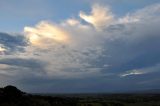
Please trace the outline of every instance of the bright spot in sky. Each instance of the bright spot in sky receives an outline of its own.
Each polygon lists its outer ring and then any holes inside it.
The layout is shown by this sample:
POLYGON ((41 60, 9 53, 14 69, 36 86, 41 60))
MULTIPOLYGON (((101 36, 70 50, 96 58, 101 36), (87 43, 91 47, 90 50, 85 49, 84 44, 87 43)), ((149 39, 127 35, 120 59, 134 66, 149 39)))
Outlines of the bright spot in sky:
POLYGON ((1 47, 0 48, 0 52, 2 52, 6 50, 5 48, 1 47))
POLYGON ((0 55, 4 55, 6 50, 6 49, 0 46, 0 55))
POLYGON ((42 21, 44 22, 41 22, 37 25, 34 27, 26 27, 25 26, 24 31, 29 40, 31 44, 38 46, 47 45, 45 44, 49 43, 51 44, 56 42, 61 43, 67 43, 69 40, 69 34, 61 28, 53 24, 51 24, 48 22, 42 21))

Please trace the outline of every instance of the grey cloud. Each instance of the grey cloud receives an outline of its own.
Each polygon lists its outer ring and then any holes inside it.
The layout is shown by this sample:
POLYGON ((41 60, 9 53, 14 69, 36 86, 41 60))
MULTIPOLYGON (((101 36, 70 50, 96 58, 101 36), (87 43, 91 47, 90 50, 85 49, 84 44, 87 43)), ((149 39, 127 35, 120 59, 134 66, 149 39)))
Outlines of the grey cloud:
MULTIPOLYGON (((77 91, 102 91, 131 90, 142 89, 151 87, 155 87, 160 88, 157 84, 160 80, 156 80, 153 84, 149 82, 154 82, 150 79, 158 79, 160 74, 159 70, 160 68, 158 64, 160 64, 160 51, 159 47, 160 43, 160 16, 156 13, 160 10, 159 5, 153 5, 138 11, 139 12, 132 13, 129 17, 135 18, 139 18, 138 22, 122 23, 114 23, 106 28, 102 31, 97 31, 91 28, 89 29, 82 30, 75 27, 67 27, 69 31, 76 35, 74 41, 75 47, 72 47, 72 45, 66 45, 62 47, 58 44, 52 45, 50 48, 42 50, 37 48, 30 48, 35 50, 30 52, 36 52, 38 55, 34 56, 38 59, 32 59, 29 53, 27 55, 28 59, 18 58, 5 58, 0 60, 0 64, 6 64, 12 66, 20 67, 19 70, 28 67, 31 71, 40 72, 36 70, 42 70, 40 71, 49 73, 41 76, 36 76, 36 72, 33 77, 29 73, 23 78, 17 79, 19 85, 29 87, 31 91, 36 91, 33 86, 34 83, 37 86, 44 87, 38 91, 45 91, 52 92, 53 90, 58 92, 62 91, 66 92, 77 91), (120 77, 120 74, 132 74, 130 75, 126 75, 126 77, 120 77), (101 48, 96 50, 96 46, 101 48), (132 70, 138 70, 137 73, 132 70), (143 85, 139 84, 139 82, 145 84, 143 85), (90 42, 93 39, 94 43, 90 42), (139 75, 138 72, 142 72, 139 75)), ((10 40, 0 40, 0 43, 4 45, 9 48, 16 50, 22 44, 22 48, 26 46, 25 39, 16 40, 19 38, 15 38, 7 35, 0 37, 10 40), (11 46, 14 45, 14 47, 11 46)))
MULTIPOLYGON (((160 55, 160 49, 158 49, 158 47, 160 44, 159 39, 160 41, 160 37, 159 33, 160 33, 159 27, 160 27, 158 23, 160 22, 160 17, 157 13, 157 16, 156 14, 158 10, 153 10, 155 9, 151 10, 154 12, 146 13, 142 20, 139 21, 134 23, 113 25, 106 29, 106 34, 108 31, 111 37, 111 40, 107 40, 105 46, 106 44, 106 50, 105 54, 108 55, 109 55, 109 57, 103 58, 101 60, 103 64, 108 64, 112 65, 106 69, 112 71, 115 73, 123 72, 125 71, 137 69, 146 67, 150 67, 160 63, 160 58, 159 53, 160 55), (150 18, 150 21, 144 20, 149 17, 146 16, 153 16, 154 17, 150 18), (152 15, 150 15, 154 13, 155 13, 154 16, 152 15)), ((137 14, 133 14, 138 16, 139 14, 141 15, 143 16, 143 12, 140 14, 140 12, 137 14)), ((144 11, 146 9, 142 10, 144 11)), ((147 7, 147 9, 146 12, 148 9, 147 7)))
POLYGON ((15 58, 5 58, 0 60, 0 64, 4 64, 12 66, 23 67, 29 68, 30 69, 34 69, 32 70, 36 69, 43 70, 47 63, 43 62, 39 60, 33 59, 29 59, 15 58))
POLYGON ((27 46, 27 39, 22 35, 13 35, 6 33, 2 33, 1 31, 0 36, 0 44, 4 46, 4 47, 7 51, 6 52, 7 54, 11 54, 16 51, 23 51, 25 46, 27 46))

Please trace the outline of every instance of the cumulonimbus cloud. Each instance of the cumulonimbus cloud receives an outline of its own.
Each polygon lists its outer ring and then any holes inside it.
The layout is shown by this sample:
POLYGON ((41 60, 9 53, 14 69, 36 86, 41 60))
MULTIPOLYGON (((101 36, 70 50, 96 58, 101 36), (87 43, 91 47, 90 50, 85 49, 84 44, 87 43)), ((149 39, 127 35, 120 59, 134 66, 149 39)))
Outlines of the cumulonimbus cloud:
MULTIPOLYGON (((108 72, 116 74, 119 78, 119 75, 129 70, 140 69, 144 68, 146 65, 151 66, 157 64, 160 60, 160 59, 154 57, 155 52, 157 57, 160 52, 156 47, 159 43, 160 36, 159 35, 159 24, 155 24, 160 22, 158 13, 159 5, 153 5, 149 7, 143 9, 129 15, 115 19, 113 14, 108 7, 101 6, 97 4, 92 7, 91 13, 92 14, 88 15, 84 12, 80 12, 80 19, 68 19, 56 24, 51 22, 44 21, 40 22, 35 26, 26 26, 24 29, 24 34, 27 39, 29 44, 25 47, 25 51, 18 54, 15 54, 9 57, 18 56, 22 58, 32 58, 35 60, 44 61, 42 62, 46 63, 43 70, 46 74, 42 74, 42 76, 58 77, 63 78, 72 78, 91 77, 102 76, 107 74, 108 72), (150 59, 148 58, 153 55, 154 60, 147 62, 149 63, 143 62, 146 59, 150 59), (81 19, 82 19, 88 23, 83 23, 81 19), (138 62, 144 63, 139 66, 138 62), (150 21, 145 21, 150 19, 148 18, 151 17, 150 21), (145 11, 153 11, 148 13, 145 11), (150 8, 150 10, 147 9, 150 8)), ((136 72, 132 74, 137 74, 136 72)))

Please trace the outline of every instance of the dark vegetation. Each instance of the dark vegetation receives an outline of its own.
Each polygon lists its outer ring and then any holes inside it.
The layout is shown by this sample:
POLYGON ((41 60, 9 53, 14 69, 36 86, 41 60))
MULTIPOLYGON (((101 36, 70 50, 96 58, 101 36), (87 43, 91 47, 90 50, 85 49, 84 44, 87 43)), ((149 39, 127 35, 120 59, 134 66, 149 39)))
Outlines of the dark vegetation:
POLYGON ((76 94, 70 95, 72 94, 56 95, 46 96, 42 95, 28 94, 24 92, 20 91, 20 90, 13 86, 6 86, 8 87, 0 88, 0 106, 160 106, 160 94, 76 94))

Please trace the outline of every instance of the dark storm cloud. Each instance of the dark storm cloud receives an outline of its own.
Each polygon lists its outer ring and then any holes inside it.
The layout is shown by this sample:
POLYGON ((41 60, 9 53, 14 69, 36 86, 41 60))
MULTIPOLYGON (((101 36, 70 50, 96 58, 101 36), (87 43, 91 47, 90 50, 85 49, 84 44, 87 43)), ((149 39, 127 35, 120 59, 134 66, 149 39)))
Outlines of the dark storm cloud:
POLYGON ((23 47, 27 46, 27 40, 24 36, 20 35, 13 35, 6 33, 4 33, 0 32, 0 44, 4 46, 4 48, 8 51, 5 51, 9 54, 12 53, 16 51, 23 51, 24 50, 23 47))

